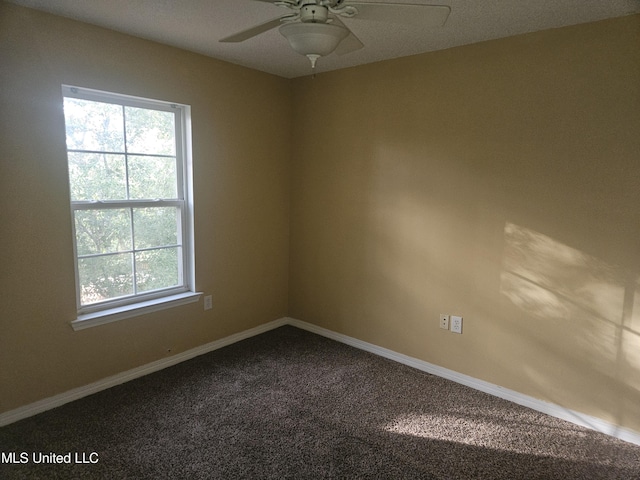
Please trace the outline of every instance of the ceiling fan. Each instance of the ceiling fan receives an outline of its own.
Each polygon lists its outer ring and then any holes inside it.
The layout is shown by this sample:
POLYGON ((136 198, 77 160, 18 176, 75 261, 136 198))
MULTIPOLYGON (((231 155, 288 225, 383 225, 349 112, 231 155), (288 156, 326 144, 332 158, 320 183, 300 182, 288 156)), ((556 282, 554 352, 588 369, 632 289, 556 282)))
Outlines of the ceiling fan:
POLYGON ((363 44, 341 19, 352 20, 362 20, 379 21, 428 27, 441 26, 446 22, 451 9, 447 6, 404 3, 376 3, 354 0, 253 0, 286 8, 290 12, 222 39, 219 42, 242 42, 277 27, 282 35, 287 38, 293 50, 309 58, 312 68, 315 69, 317 59, 335 51, 339 56, 363 48, 363 44))

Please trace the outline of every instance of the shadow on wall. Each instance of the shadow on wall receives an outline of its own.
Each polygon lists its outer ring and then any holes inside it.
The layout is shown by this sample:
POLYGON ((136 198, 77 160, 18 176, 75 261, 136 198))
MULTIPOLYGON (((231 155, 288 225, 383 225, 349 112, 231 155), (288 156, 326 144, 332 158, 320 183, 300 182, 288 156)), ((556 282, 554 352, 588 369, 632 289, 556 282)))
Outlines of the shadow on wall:
POLYGON ((501 293, 520 309, 536 319, 554 324, 566 347, 565 354, 614 380, 624 389, 632 389, 634 397, 640 394, 640 288, 637 275, 620 266, 612 265, 530 229, 507 222, 504 229, 505 247, 501 285, 501 293))

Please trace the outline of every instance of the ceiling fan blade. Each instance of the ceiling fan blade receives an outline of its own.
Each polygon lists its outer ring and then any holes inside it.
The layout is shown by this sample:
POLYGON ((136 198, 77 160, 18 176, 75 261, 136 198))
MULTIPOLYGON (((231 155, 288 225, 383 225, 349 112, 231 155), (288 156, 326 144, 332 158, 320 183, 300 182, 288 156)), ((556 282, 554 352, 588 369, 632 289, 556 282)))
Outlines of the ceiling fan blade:
POLYGON ((251 38, 274 28, 281 25, 281 16, 276 18, 255 26, 219 40, 221 42, 228 43, 232 43, 241 42, 251 38))
POLYGON ((355 1, 356 2, 349 1, 348 5, 356 7, 358 14, 351 18, 355 19, 370 20, 403 24, 430 27, 435 27, 444 25, 452 9, 449 6, 443 5, 406 4, 384 3, 367 3, 355 1))
POLYGON ((338 18, 334 16, 333 23, 343 26, 349 30, 349 35, 340 42, 334 52, 338 55, 342 55, 347 54, 360 49, 364 47, 364 45, 354 33, 338 18))

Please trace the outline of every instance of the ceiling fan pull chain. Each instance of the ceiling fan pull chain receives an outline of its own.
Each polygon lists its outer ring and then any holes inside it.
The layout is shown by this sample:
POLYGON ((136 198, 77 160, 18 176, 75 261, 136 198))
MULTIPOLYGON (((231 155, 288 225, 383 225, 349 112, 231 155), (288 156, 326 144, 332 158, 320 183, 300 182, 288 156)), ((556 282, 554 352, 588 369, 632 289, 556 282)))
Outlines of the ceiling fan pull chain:
POLYGON ((306 54, 307 58, 310 60, 312 68, 312 70, 315 73, 316 62, 319 57, 320 59, 320 55, 314 54, 306 54))

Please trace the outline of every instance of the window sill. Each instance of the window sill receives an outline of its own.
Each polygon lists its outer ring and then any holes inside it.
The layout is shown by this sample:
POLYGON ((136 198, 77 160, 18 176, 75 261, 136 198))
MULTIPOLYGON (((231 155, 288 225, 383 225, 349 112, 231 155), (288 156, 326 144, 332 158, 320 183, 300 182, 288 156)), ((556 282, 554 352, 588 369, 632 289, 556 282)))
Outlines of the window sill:
POLYGON ((199 300, 202 292, 187 292, 152 300, 87 314, 79 315, 77 319, 71 322, 72 328, 76 331, 121 320, 145 314, 195 302, 199 300))

